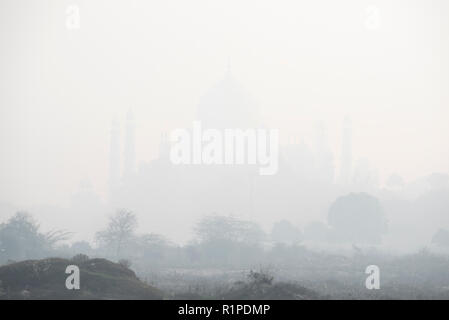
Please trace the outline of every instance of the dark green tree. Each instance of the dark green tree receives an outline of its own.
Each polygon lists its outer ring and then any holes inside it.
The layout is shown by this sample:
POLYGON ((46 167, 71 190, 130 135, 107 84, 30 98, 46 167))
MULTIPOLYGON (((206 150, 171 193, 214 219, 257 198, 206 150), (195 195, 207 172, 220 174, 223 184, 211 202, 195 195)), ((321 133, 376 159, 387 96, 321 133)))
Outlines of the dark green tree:
POLYGON ((330 208, 328 214, 328 223, 332 228, 333 240, 337 241, 355 243, 377 244, 381 242, 381 236, 387 232, 387 222, 380 204, 377 198, 365 193, 351 193, 351 194, 337 198, 330 208))

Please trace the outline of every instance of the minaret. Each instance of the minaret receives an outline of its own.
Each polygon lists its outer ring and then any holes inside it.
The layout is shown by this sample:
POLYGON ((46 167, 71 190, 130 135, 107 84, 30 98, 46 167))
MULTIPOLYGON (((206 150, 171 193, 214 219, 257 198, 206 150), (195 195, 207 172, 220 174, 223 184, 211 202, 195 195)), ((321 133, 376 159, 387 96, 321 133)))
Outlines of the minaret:
POLYGON ((316 178, 321 182, 327 183, 331 184, 334 183, 334 170, 333 155, 331 150, 329 147, 326 131, 324 124, 320 122, 317 126, 316 141, 316 178))
POLYGON ((118 187, 120 180, 120 151, 119 138, 120 134, 119 125, 118 121, 114 118, 112 122, 110 138, 110 151, 109 155, 110 159, 109 168, 109 184, 110 192, 111 196, 118 187))
POLYGON ((165 132, 161 134, 161 138, 159 146, 159 159, 167 161, 169 158, 170 148, 170 144, 167 135, 165 132))
POLYGON ((352 126, 350 118, 347 116, 343 120, 342 139, 341 155, 340 168, 340 184, 344 185, 348 185, 351 181, 352 171, 352 126))
POLYGON ((124 152, 124 162, 123 175, 125 178, 131 176, 135 173, 136 167, 135 143, 135 126, 134 115, 130 109, 127 114, 126 125, 125 139, 124 152))

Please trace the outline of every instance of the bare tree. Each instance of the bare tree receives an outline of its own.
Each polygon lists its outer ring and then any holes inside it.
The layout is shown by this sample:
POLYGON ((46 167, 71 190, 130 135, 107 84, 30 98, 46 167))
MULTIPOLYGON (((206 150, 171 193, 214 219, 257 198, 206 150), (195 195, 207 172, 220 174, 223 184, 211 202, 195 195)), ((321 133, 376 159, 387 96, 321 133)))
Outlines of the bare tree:
POLYGON ((253 244, 258 243, 263 239, 265 235, 261 228, 256 223, 249 221, 241 220, 231 216, 210 215, 202 218, 195 227, 195 232, 198 238, 201 242, 222 241, 228 241, 248 243, 252 243, 253 244))
POLYGON ((0 257, 0 263, 6 259, 19 260, 42 257, 48 255, 54 249, 56 244, 69 238, 72 233, 62 230, 55 230, 45 233, 41 232, 39 224, 35 221, 31 215, 25 212, 18 212, 5 223, 0 223, 0 253, 4 253, 0 257))
POLYGON ((135 215, 130 211, 122 209, 115 214, 110 217, 108 225, 106 229, 97 233, 96 238, 99 242, 106 246, 115 248, 116 256, 119 257, 122 249, 123 245, 131 239, 137 226, 137 220, 135 215))

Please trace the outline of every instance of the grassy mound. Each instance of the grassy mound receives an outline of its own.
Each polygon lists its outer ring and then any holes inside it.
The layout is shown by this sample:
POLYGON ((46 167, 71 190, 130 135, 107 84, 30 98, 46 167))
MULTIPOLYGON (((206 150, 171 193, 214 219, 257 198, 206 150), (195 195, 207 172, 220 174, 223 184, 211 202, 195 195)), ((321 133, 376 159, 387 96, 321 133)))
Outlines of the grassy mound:
POLYGON ((277 283, 247 283, 238 285, 225 294, 223 298, 226 300, 297 300, 305 300, 324 299, 314 291, 294 283, 279 282, 277 283))
POLYGON ((75 262, 71 260, 58 258, 50 258, 41 260, 29 260, 6 265, 0 267, 0 299, 162 299, 161 291, 144 283, 138 279, 133 271, 120 264, 114 263, 105 259, 93 259, 75 262), (77 265, 80 270, 80 290, 68 290, 65 283, 68 276, 65 272, 68 265, 77 265))

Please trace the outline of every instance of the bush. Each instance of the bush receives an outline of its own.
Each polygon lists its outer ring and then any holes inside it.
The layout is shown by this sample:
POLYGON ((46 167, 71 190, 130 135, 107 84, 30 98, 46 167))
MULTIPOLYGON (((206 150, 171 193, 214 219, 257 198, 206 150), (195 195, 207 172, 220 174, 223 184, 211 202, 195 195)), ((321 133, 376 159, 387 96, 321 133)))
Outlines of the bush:
POLYGON ((128 269, 130 268, 132 264, 130 260, 124 259, 120 259, 118 262, 118 264, 128 269))
POLYGON ((432 243, 433 243, 439 246, 449 248, 449 231, 444 229, 439 229, 435 234, 432 239, 432 243))
POLYGON ((89 257, 85 254, 80 254, 82 253, 78 254, 72 257, 72 261, 76 262, 77 263, 83 263, 89 260, 89 257))
POLYGON ((248 276, 249 279, 251 284, 256 285, 271 285, 273 281, 274 277, 267 271, 260 270, 262 271, 258 272, 255 272, 257 271, 250 270, 250 272, 248 276))

